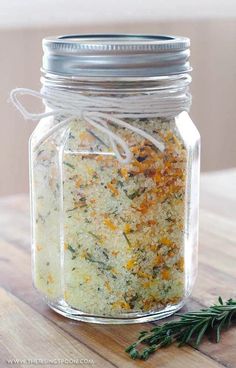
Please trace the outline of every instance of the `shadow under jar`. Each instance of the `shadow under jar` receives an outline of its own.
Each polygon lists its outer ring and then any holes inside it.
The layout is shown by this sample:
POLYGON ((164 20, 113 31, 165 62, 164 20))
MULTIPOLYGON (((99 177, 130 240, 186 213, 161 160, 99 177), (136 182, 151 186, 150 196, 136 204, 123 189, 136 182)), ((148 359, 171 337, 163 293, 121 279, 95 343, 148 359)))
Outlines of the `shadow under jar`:
POLYGON ((33 265, 34 286, 41 292, 50 307, 65 316, 79 320, 100 323, 132 323, 150 321, 168 316, 182 307, 190 293, 196 276, 197 254, 199 171, 199 134, 187 113, 192 99, 187 89, 190 82, 188 57, 189 53, 189 40, 181 37, 112 35, 86 36, 72 36, 44 38, 43 81, 42 93, 48 116, 41 119, 30 140, 33 265))

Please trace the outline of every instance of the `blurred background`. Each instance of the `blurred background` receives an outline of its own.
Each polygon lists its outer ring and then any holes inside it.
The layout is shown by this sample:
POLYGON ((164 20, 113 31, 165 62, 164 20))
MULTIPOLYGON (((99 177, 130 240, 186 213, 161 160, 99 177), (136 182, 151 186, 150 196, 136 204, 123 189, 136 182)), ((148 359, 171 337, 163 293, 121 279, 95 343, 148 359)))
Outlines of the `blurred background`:
POLYGON ((28 191, 28 139, 35 126, 36 122, 24 121, 22 117, 8 101, 10 90, 16 87, 24 87, 36 89, 40 89, 40 68, 42 55, 41 42, 42 38, 49 35, 73 33, 139 33, 172 34, 187 36, 191 38, 191 63, 193 67, 191 91, 193 96, 193 104, 191 112, 191 116, 202 136, 202 171, 219 170, 236 166, 236 37, 236 0, 230 0, 174 0, 170 1, 162 0, 85 0, 12 0, 4 1, 0 0, 0 43, 1 47, 0 62, 0 109, 1 113, 0 136, 0 196, 28 191))

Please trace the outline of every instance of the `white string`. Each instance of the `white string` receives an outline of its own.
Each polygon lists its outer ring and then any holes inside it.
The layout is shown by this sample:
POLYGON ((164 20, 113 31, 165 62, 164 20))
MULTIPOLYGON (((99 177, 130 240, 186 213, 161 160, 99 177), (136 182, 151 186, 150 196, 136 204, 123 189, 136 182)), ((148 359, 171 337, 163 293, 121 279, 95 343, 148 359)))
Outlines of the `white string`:
POLYGON ((184 90, 181 94, 179 91, 172 93, 164 91, 147 94, 117 97, 112 97, 84 95, 77 92, 46 87, 39 92, 24 88, 18 88, 11 91, 10 96, 11 101, 26 119, 37 120, 50 116, 66 116, 63 120, 50 129, 40 140, 37 144, 37 147, 53 134, 60 129, 76 119, 83 119, 96 129, 107 135, 109 137, 111 145, 119 162, 126 164, 130 162, 132 158, 132 154, 127 143, 118 135, 112 132, 109 127, 109 123, 126 128, 138 134, 148 140, 162 152, 165 148, 164 143, 160 140, 153 137, 144 131, 122 120, 128 118, 135 119, 157 117, 171 117, 176 116, 183 111, 188 111, 191 103, 191 96, 184 90), (33 113, 28 111, 19 100, 17 95, 28 95, 42 99, 50 111, 39 113, 33 113), (122 147, 122 156, 117 147, 117 146, 122 147))

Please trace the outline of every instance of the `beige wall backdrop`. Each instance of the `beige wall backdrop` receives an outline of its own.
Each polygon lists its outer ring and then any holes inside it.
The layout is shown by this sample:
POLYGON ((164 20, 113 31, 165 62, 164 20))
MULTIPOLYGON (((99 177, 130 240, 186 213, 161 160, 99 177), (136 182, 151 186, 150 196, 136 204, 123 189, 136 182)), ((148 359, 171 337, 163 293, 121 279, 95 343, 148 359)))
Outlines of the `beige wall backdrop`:
MULTIPOLYGON (((235 114, 236 100, 235 96, 236 76, 236 19, 228 17, 223 19, 210 17, 191 19, 181 19, 180 13, 176 20, 172 19, 167 20, 161 19, 154 20, 152 15, 149 21, 137 19, 129 20, 124 17, 125 21, 103 23, 87 20, 87 24, 81 23, 68 26, 60 25, 58 20, 53 26, 43 24, 41 28, 36 20, 35 27, 30 20, 28 26, 16 23, 14 27, 10 26, 0 29, 0 43, 1 47, 0 62, 1 83, 0 104, 1 117, 0 132, 0 195, 28 191, 28 139, 36 123, 24 121, 22 117, 7 100, 11 89, 17 87, 40 88, 40 67, 42 54, 41 47, 41 39, 47 35, 74 33, 115 32, 144 33, 165 33, 183 35, 191 37, 191 62, 194 68, 192 73, 193 81, 191 88, 193 96, 193 105, 191 115, 197 126, 202 136, 202 170, 214 170, 236 166, 236 123, 235 114)), ((33 108, 41 108, 34 102, 28 101, 33 108)))

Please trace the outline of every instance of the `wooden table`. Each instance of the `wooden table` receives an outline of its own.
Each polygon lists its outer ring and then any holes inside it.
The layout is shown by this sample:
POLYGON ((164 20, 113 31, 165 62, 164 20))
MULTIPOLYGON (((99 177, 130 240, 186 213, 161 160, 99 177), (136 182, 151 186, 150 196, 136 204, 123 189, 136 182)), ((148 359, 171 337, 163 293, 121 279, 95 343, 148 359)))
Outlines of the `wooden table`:
MULTIPOLYGON (((132 361, 124 351, 125 347, 135 340, 139 330, 149 328, 152 324, 140 325, 112 326, 81 323, 69 320, 51 311, 44 303, 31 285, 30 242, 28 199, 27 195, 18 195, 0 199, 0 341, 0 367, 11 366, 6 360, 17 359, 22 359, 26 361, 20 367, 28 367, 32 365, 26 359, 43 359, 45 363, 39 365, 43 367, 68 366, 119 367, 132 367, 191 368, 236 367, 236 328, 232 328, 222 336, 221 344, 213 344, 205 340, 198 350, 188 347, 178 348, 174 346, 163 349, 154 355, 146 362, 132 361), (92 360, 94 364, 53 364, 46 364, 46 359, 79 359, 92 360)), ((220 294, 224 299, 236 296, 236 169, 202 175, 201 184, 200 237, 199 264, 199 274, 192 298, 188 302, 183 311, 201 308, 215 302, 220 294)))

